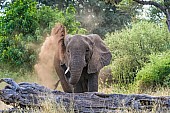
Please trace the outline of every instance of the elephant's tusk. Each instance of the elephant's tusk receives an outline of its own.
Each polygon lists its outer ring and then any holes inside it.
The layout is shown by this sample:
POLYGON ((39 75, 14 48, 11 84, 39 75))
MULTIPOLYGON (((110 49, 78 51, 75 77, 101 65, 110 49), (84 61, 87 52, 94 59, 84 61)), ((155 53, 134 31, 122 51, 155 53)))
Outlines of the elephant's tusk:
POLYGON ((70 68, 68 67, 66 71, 65 70, 65 74, 67 74, 70 68))

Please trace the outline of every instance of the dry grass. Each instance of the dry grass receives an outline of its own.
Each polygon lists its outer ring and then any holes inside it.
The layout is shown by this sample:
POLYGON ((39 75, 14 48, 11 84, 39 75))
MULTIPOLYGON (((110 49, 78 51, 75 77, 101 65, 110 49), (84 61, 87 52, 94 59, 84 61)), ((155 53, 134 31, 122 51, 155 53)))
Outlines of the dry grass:
POLYGON ((136 87, 128 86, 130 87, 121 86, 121 87, 117 85, 113 85, 109 87, 104 87, 106 86, 101 87, 99 84, 99 92, 105 93, 108 94, 112 94, 116 93, 121 94, 146 94, 154 96, 169 96, 170 94, 170 88, 166 87, 168 88, 164 87, 159 87, 158 85, 157 89, 154 89, 154 91, 150 89, 146 89, 146 90, 142 92, 137 92, 139 91, 134 88, 136 87))
POLYGON ((151 95, 156 96, 169 96, 170 94, 170 88, 159 87, 154 91, 148 91, 145 93, 151 95))
MULTIPOLYGON (((55 101, 52 101, 52 99, 48 99, 50 100, 46 100, 42 105, 43 106, 42 111, 41 113, 68 113, 67 110, 63 105, 63 103, 59 104, 57 102, 57 105, 54 98, 53 100, 55 101)), ((74 110, 72 104, 69 109, 69 113, 74 113, 74 110)))
POLYGON ((134 94, 139 93, 133 88, 128 88, 124 86, 114 85, 107 87, 107 85, 105 86, 100 86, 99 84, 99 92, 105 93, 108 94, 112 94, 116 93, 121 94, 134 94))
POLYGON ((66 109, 63 105, 63 103, 60 104, 55 102, 55 98, 51 95, 48 97, 52 97, 48 99, 41 104, 42 107, 40 108, 27 108, 23 110, 24 109, 21 109, 15 113, 31 113, 29 112, 34 113, 69 113, 67 112, 72 113, 74 113, 74 110, 71 104, 70 108, 66 109))

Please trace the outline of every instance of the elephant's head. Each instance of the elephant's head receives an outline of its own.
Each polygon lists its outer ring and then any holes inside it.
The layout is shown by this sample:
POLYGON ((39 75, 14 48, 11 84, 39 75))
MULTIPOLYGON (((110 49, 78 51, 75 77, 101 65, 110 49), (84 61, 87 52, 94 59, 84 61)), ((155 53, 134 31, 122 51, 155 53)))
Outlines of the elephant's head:
POLYGON ((95 34, 91 34, 93 35, 73 35, 75 36, 68 35, 62 39, 61 40, 59 43, 61 43, 62 49, 61 53, 64 55, 61 63, 66 65, 67 66, 67 70, 65 72, 66 75, 69 72, 71 76, 70 75, 69 82, 70 84, 75 85, 79 80, 81 75, 84 68, 85 67, 87 67, 87 74, 99 72, 101 68, 109 64, 111 59, 111 54, 109 50, 105 45, 99 36, 95 34))

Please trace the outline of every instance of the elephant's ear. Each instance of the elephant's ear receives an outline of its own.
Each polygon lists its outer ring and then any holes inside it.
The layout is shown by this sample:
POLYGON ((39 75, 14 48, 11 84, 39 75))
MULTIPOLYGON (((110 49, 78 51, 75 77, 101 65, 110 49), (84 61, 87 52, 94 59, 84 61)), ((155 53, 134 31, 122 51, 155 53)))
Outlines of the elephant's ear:
POLYGON ((62 63, 64 60, 64 55, 66 48, 64 42, 66 35, 67 34, 66 31, 65 27, 61 24, 59 23, 57 23, 54 28, 53 28, 51 32, 51 36, 53 37, 53 41, 54 45, 56 45, 55 49, 56 48, 58 50, 57 55, 59 55, 59 57, 62 63))
POLYGON ((90 34, 92 35, 88 35, 88 39, 89 37, 93 42, 94 43, 93 47, 93 51, 90 61, 89 59, 88 68, 88 73, 95 73, 99 71, 101 71, 99 70, 105 66, 109 65, 111 60, 112 56, 109 50, 103 42, 101 38, 96 34, 90 34))

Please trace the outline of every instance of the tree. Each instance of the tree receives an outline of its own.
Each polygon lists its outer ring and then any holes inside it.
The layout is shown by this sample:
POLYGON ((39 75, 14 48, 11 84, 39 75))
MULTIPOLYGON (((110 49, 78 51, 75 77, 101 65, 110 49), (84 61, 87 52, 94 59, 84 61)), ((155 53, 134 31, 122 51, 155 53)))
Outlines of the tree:
POLYGON ((31 46, 30 47, 30 43, 38 45, 40 43, 44 40, 45 36, 49 34, 52 27, 58 22, 62 23, 66 26, 68 34, 74 34, 77 32, 82 32, 85 30, 81 28, 81 25, 75 18, 75 7, 67 7, 66 12, 60 11, 56 8, 52 8, 48 6, 45 6, 41 5, 40 8, 38 3, 32 0, 12 0, 12 2, 11 2, 5 6, 1 16, 0 17, 0 65, 1 63, 5 64, 9 64, 13 69, 13 67, 18 68, 16 67, 27 69, 24 67, 28 67, 31 70, 37 58, 36 49, 31 46))
POLYGON ((109 4, 111 3, 105 4, 104 2, 97 0, 91 0, 85 1, 87 0, 82 0, 82 1, 77 3, 75 6, 78 12, 77 17, 77 19, 83 24, 81 25, 89 31, 89 33, 96 33, 103 37, 104 37, 106 33, 110 33, 116 31, 114 30, 119 30, 123 28, 127 23, 131 21, 131 16, 127 13, 123 11, 117 9, 115 5, 109 4))
MULTIPOLYGON (((151 1, 141 0, 131 0, 133 1, 140 4, 145 5, 152 5, 159 9, 164 13, 166 17, 166 21, 168 28, 169 32, 170 30, 170 1, 168 0, 163 0, 163 4, 159 3, 155 1, 149 0, 151 1)), ((114 4, 116 3, 117 4, 121 3, 123 0, 104 0, 107 2, 114 4)), ((130 0, 127 1, 130 3, 130 0)))
POLYGON ((122 29, 125 25, 131 21, 131 15, 128 13, 124 11, 120 10, 114 5, 110 3, 107 3, 107 5, 104 1, 96 0, 38 0, 39 3, 54 7, 57 6, 59 10, 64 10, 70 5, 74 6, 76 10, 77 14, 76 13, 77 20, 81 22, 82 27, 86 29, 90 33, 96 33, 103 37, 104 37, 105 34, 109 32, 113 32, 113 31, 122 29))

